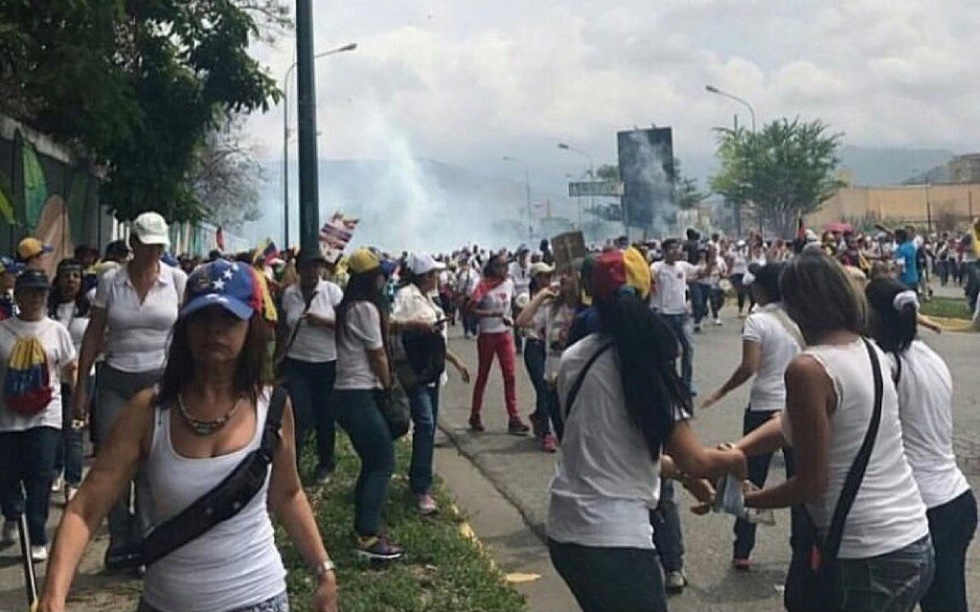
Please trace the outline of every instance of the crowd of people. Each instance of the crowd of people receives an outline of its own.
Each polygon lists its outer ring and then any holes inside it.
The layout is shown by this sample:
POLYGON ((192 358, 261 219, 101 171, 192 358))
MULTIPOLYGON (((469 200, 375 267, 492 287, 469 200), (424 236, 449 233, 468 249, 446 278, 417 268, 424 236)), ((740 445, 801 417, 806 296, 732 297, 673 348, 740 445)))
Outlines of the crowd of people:
MULTIPOLYGON (((327 483, 334 469, 335 427, 345 430, 360 461, 352 521, 358 555, 381 563, 399 559, 405 551, 385 534, 383 511, 395 465, 393 436, 382 408, 396 385, 406 390, 413 429, 409 482, 419 514, 440 512, 432 493, 434 440, 441 393, 450 369, 469 384, 470 366, 447 345, 451 326, 477 343, 469 425, 474 436, 484 432, 483 400, 494 360, 501 369, 509 435, 534 436, 543 452, 558 453, 547 530, 552 561, 584 610, 666 608, 665 593, 687 586, 675 482, 708 503, 716 479, 728 473, 753 484, 744 505, 754 508, 794 507, 794 544, 810 524, 824 538, 869 420, 878 434, 840 540, 839 573, 871 575, 877 590, 838 579, 836 597, 841 610, 965 609, 964 558, 977 519, 975 501, 952 453, 952 382, 942 358, 916 339, 920 300, 931 299, 929 275, 963 285, 972 312, 978 310, 980 219, 962 235, 920 236, 912 226, 876 234, 801 231, 794 239, 703 237, 692 228, 682 237, 632 244, 624 237, 582 254, 555 256, 548 241, 508 251, 469 245, 450 254, 400 253, 361 247, 337 262, 305 252, 212 254, 205 259, 168 256, 169 228, 161 215, 146 212, 133 222, 129 240, 109 243, 102 254, 84 246, 52 266, 49 247, 30 236, 19 243, 15 258, 3 258, 0 283, 0 365, 4 378, 0 412, 0 499, 3 541, 12 542, 20 514, 28 518, 32 560, 49 562, 41 610, 61 610, 83 550, 104 518, 110 530, 105 569, 145 571, 141 610, 286 610, 284 571, 267 512, 277 515, 319 581, 314 609, 336 610, 336 580, 300 482, 298 455, 309 437, 316 450, 312 485, 327 483), (740 441, 716 450, 701 446, 693 428, 695 336, 730 306, 744 319, 742 363, 698 408, 709 409, 734 389, 752 380, 740 441), (261 484, 216 523, 148 563, 146 543, 227 483, 249 465, 261 484), (67 506, 52 548, 45 530, 51 492, 61 491, 67 506), (519 357, 535 392, 534 410, 522 419, 517 388, 519 357), (764 489, 772 454, 783 451, 787 480, 764 489), (87 428, 97 457, 83 481, 83 435, 87 428)), ((756 525, 746 514, 735 521, 732 564, 749 571, 756 525)), ((803 562, 803 547, 794 545, 793 567, 803 562)))

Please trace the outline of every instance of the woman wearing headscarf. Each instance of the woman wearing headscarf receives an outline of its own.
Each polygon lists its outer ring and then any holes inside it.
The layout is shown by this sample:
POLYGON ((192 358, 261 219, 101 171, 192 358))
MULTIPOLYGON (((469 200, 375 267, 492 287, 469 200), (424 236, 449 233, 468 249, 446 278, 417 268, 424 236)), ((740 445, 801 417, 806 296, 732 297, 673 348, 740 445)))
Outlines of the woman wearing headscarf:
POLYGON ((508 276, 508 260, 505 254, 499 253, 490 258, 485 268, 480 282, 469 301, 470 312, 478 318, 478 372, 473 391, 469 424, 471 429, 478 432, 485 431, 481 416, 483 396, 494 357, 498 359, 503 377, 506 409, 508 414, 508 434, 524 436, 530 429, 521 419, 518 412, 515 370, 515 346, 512 331, 513 322, 511 317, 514 294, 514 283, 508 276))
POLYGON ((217 261, 198 268, 188 280, 188 298, 175 325, 161 385, 136 394, 103 444, 91 470, 61 519, 39 604, 41 612, 64 611, 71 583, 84 551, 106 513, 137 471, 151 533, 166 526, 257 454, 267 452, 269 461, 258 468, 260 483, 254 495, 236 507, 218 506, 219 512, 232 511, 230 516, 147 566, 139 612, 286 612, 289 608, 283 562, 276 547, 270 513, 278 519, 318 583, 311 607, 315 612, 337 612, 337 589, 333 566, 324 547, 295 466, 294 418, 287 398, 283 397, 280 427, 269 421, 275 395, 266 382, 268 327, 262 316, 262 299, 255 272, 246 264, 217 261))
MULTIPOLYGON (((187 279, 185 272, 162 263, 161 256, 169 244, 169 229, 163 217, 156 212, 145 212, 133 220, 129 241, 133 254, 132 259, 100 275, 91 310, 90 321, 83 338, 79 359, 79 380, 72 398, 74 418, 83 419, 87 416, 89 375, 96 358, 104 348, 105 360, 99 371, 94 408, 99 442, 106 440, 120 414, 127 410, 133 397, 140 391, 158 383, 162 377, 172 328, 177 319, 187 279)), ((140 497, 125 488, 108 514, 110 542, 105 557, 106 570, 133 568, 138 565, 142 531, 139 521, 140 497)))
POLYGON ((404 359, 405 367, 410 368, 414 384, 406 389, 409 398, 413 426, 409 481, 410 489, 416 497, 417 508, 421 514, 432 514, 439 510, 432 493, 434 443, 438 417, 440 387, 445 380, 445 362, 452 364, 465 383, 469 383, 469 372, 464 363, 446 347, 446 315, 436 300, 439 274, 446 266, 426 253, 411 253, 402 270, 401 285, 395 295, 390 328, 396 333, 393 351, 396 359, 404 359))
POLYGON ((896 385, 905 454, 926 507, 930 534, 935 551, 936 568, 934 580, 919 604, 924 612, 968 610, 965 574, 966 551, 978 525, 976 500, 968 482, 957 464, 953 446, 953 382, 949 369, 941 357, 917 337, 918 299, 915 292, 895 280, 880 278, 870 282, 865 290, 872 313, 872 335, 879 347, 887 353, 892 376, 896 385))
POLYGON ((662 456, 669 452, 677 469, 694 476, 716 476, 730 472, 742 476, 745 472, 744 458, 739 452, 703 449, 688 422, 692 400, 676 371, 678 345, 669 327, 645 305, 652 279, 646 261, 635 249, 605 252, 596 261, 592 276, 593 303, 598 314, 599 330, 565 350, 558 369, 557 390, 566 417, 565 432, 550 489, 548 544, 552 562, 584 610, 667 610, 664 577, 654 545, 650 513, 657 508, 662 456))
MULTIPOLYGON (((882 365, 887 363, 884 353, 861 337, 866 325, 866 302, 838 261, 821 252, 806 251, 788 262, 780 282, 785 308, 802 333, 808 347, 791 362, 785 374, 786 405, 780 415, 753 431, 735 445, 749 456, 771 452, 787 444, 793 447, 796 474, 780 484, 745 494, 746 507, 773 508, 804 505, 798 517, 812 524, 818 537, 827 538, 845 482, 867 435, 880 400, 880 414, 867 465, 842 528, 836 559, 836 575, 829 601, 799 601, 792 580, 787 585, 786 602, 789 609, 837 609, 847 611, 911 611, 928 588, 934 573, 934 559, 925 507, 903 449, 898 397, 891 376, 882 373, 882 365), (881 379, 881 390, 876 390, 875 378, 881 379)), ((789 575, 793 577, 812 563, 811 547, 800 539, 802 523, 798 519, 793 526, 795 542, 789 575)))

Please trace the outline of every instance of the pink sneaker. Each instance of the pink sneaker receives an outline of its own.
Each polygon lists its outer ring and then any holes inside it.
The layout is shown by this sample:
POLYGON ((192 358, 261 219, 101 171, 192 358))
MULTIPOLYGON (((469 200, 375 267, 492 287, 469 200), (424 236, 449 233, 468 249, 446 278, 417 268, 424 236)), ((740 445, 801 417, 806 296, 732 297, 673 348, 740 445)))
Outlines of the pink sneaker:
POLYGON ((542 450, 547 453, 553 453, 557 451, 557 441, 555 437, 551 434, 546 434, 542 439, 542 450))
POLYGON ((422 494, 418 496, 418 501, 417 505, 419 513, 423 515, 429 515, 437 513, 439 509, 437 504, 431 494, 422 494))

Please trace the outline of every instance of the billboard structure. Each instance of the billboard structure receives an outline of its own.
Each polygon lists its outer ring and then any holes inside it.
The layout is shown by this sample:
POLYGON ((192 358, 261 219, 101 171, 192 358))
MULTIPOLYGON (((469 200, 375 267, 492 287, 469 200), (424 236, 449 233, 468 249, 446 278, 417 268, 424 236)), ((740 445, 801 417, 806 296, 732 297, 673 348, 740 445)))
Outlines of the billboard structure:
POLYGON ((665 230, 676 209, 674 197, 674 171, 671 128, 652 128, 621 131, 617 133, 619 174, 625 188, 621 199, 625 226, 647 230, 665 230))

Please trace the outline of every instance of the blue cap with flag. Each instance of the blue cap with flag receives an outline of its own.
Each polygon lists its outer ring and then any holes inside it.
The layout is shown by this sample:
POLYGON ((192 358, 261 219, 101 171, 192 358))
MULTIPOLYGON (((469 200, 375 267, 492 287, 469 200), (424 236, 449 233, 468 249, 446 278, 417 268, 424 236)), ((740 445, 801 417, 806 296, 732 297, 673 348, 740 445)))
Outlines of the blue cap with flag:
POLYGON ((246 264, 217 260, 197 268, 188 278, 186 288, 186 301, 180 313, 181 317, 186 317, 204 308, 214 305, 220 306, 242 320, 247 320, 257 311, 261 312, 263 303, 261 287, 255 280, 253 268, 246 264))

